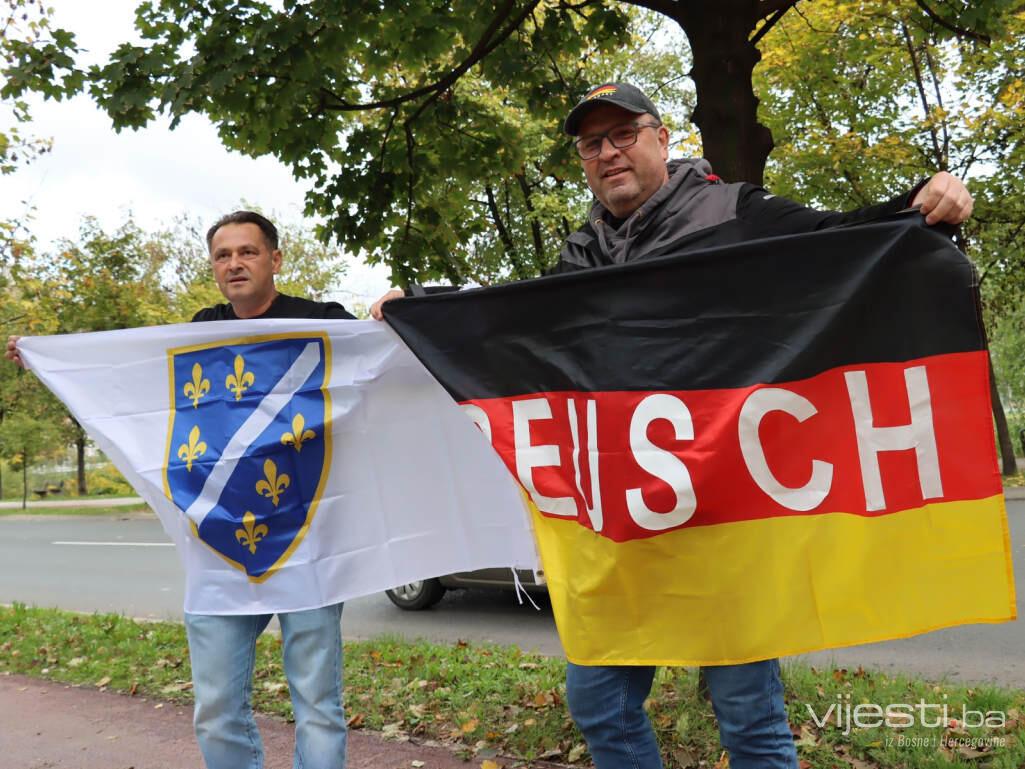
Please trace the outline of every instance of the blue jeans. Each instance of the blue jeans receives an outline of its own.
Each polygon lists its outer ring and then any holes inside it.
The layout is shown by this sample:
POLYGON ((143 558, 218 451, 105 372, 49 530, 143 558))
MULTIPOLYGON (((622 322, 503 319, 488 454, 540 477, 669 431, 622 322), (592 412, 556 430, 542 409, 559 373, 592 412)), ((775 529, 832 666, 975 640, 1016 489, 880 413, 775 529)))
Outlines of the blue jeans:
MULTIPOLYGON (((251 697, 256 641, 273 615, 206 615, 186 613, 185 620, 191 660, 195 701, 194 723, 197 740, 208 769, 263 769, 263 745, 253 717, 251 697)), ((347 729, 342 707, 342 646, 340 627, 342 603, 313 610, 278 614, 283 644, 283 666, 290 690, 296 726, 294 769, 341 769, 345 766, 347 729)))
MULTIPOLYGON (((571 715, 584 736, 597 769, 662 769, 662 764, 655 735, 643 706, 651 688, 655 670, 653 666, 583 666, 567 663, 567 698, 571 715)), ((797 769, 797 756, 786 713, 778 659, 753 663, 703 668, 719 726, 721 743, 729 753, 730 769, 797 769)))

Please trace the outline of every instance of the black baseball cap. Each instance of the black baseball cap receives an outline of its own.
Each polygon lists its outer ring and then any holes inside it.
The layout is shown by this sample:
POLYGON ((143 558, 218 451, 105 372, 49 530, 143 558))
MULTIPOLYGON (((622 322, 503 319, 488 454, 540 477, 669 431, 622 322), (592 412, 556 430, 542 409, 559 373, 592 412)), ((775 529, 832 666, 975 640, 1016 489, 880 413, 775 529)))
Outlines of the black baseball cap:
POLYGON ((661 122, 660 114, 652 101, 637 87, 624 83, 607 83, 590 89, 567 117, 564 127, 565 132, 572 136, 578 135, 580 124, 586 115, 596 108, 606 103, 615 105, 636 114, 650 113, 661 122))

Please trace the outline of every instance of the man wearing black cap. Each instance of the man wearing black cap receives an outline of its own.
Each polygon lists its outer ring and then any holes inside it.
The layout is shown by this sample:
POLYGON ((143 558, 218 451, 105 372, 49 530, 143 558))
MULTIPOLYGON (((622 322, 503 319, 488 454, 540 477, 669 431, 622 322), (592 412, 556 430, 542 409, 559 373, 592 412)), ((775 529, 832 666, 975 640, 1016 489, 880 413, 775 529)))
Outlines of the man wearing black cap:
MULTIPOLYGON (((572 136, 595 202, 585 225, 567 238, 554 272, 569 272, 777 235, 800 233, 884 216, 917 205, 929 224, 962 222, 971 213, 972 199, 962 182, 943 171, 890 202, 848 213, 820 212, 772 195, 756 185, 744 183, 727 184, 713 174, 706 159, 668 160, 669 135, 654 104, 642 91, 626 83, 607 83, 589 91, 566 118, 565 131, 572 136)), ((583 734, 597 769, 662 769, 656 738, 642 705, 651 689, 655 669, 651 666, 585 666, 567 663, 567 698, 572 716, 583 734)), ((785 708, 778 659, 702 668, 720 728, 721 743, 729 752, 731 769, 794 769, 798 762, 785 708)), ((404 295, 393 289, 372 306, 371 315, 380 320, 382 303, 404 295)), ((727 632, 745 633, 745 628, 731 628, 727 632)))
MULTIPOLYGON (((555 272, 568 272, 754 239, 808 231, 885 216, 910 206, 920 206, 928 224, 962 222, 971 212, 972 198, 959 180, 943 171, 890 202, 848 213, 820 212, 772 195, 754 184, 721 182, 704 159, 668 160, 669 135, 652 100, 634 86, 621 83, 607 83, 589 91, 570 113, 564 127, 574 140, 590 188, 596 199, 585 225, 566 239, 555 272)), ((660 769, 662 765, 655 736, 643 706, 653 681, 654 666, 584 666, 567 663, 567 699, 572 716, 583 734, 598 769, 660 769)), ((785 708, 778 659, 745 664, 704 667, 703 671, 732 769, 794 769, 798 762, 785 708)), ((744 633, 746 628, 731 628, 731 632, 744 633)))

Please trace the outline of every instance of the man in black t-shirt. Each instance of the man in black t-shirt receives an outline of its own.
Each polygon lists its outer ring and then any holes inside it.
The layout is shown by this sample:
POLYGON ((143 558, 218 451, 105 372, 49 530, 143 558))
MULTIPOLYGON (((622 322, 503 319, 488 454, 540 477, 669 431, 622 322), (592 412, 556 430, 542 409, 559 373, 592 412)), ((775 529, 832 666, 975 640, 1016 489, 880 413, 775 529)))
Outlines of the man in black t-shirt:
MULTIPOLYGON (((256 641, 273 615, 216 615, 185 613, 185 620, 191 659, 195 703, 194 726, 207 769, 230 769, 263 766, 263 748, 250 705, 256 641)), ((295 765, 308 769, 339 769, 345 765, 347 729, 342 707, 342 652, 340 626, 341 603, 316 609, 278 614, 283 646, 283 666, 291 693, 296 727, 295 765)), ((287 296, 278 292, 273 281, 283 262, 275 226, 262 215, 249 211, 238 211, 221 218, 206 234, 215 281, 228 302, 197 311, 193 322, 269 318, 354 319, 341 304, 287 296)), ((17 349, 18 336, 10 336, 4 357, 24 367, 17 349)))
MULTIPOLYGON (((208 769, 231 769, 244 766, 262 766, 262 746, 250 704, 256 639, 271 620, 271 615, 214 615, 185 613, 193 676, 196 735, 208 769)), ((284 670, 291 690, 296 726, 295 764, 306 769, 336 769, 345 765, 347 731, 342 706, 342 652, 340 626, 342 603, 316 609, 278 614, 282 634, 284 670)), ((238 211, 221 218, 206 234, 214 277, 227 302, 200 310, 193 318, 193 322, 262 318, 354 319, 341 304, 294 297, 279 293, 273 280, 283 262, 275 226, 264 217, 251 211, 238 211)))

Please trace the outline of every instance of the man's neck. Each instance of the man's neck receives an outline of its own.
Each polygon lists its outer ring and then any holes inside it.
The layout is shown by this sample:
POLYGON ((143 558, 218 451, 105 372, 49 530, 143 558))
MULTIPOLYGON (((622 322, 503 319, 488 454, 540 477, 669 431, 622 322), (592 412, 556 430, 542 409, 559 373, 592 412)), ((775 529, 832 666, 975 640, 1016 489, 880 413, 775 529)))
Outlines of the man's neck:
POLYGON ((232 303, 232 309, 235 315, 239 319, 249 319, 258 317, 267 312, 279 295, 279 292, 275 291, 270 297, 258 304, 248 305, 243 305, 232 303))

